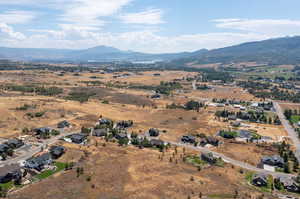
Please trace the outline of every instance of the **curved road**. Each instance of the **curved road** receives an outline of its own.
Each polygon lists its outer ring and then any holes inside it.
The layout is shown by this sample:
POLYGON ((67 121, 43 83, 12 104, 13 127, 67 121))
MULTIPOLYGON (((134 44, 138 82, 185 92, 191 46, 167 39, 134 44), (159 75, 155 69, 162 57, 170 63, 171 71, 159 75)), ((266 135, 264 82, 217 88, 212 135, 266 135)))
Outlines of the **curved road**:
POLYGON ((201 147, 196 147, 192 145, 188 144, 173 142, 167 142, 171 144, 171 145, 188 148, 190 149, 204 153, 211 153, 215 156, 214 157, 222 158, 224 162, 226 162, 232 164, 232 165, 240 167, 244 169, 256 172, 261 173, 268 175, 272 175, 274 177, 294 177, 294 175, 290 174, 283 173, 277 172, 273 172, 262 169, 246 163, 241 161, 235 160, 224 155, 220 153, 215 152, 207 148, 201 147))
MULTIPOLYGON (((187 148, 204 153, 211 153, 216 157, 221 158, 226 162, 244 169, 256 172, 274 176, 275 177, 291 177, 295 175, 290 174, 275 172, 266 171, 266 170, 259 168, 241 161, 235 160, 224 155, 220 153, 215 152, 207 148, 201 147, 196 147, 192 145, 176 142, 166 141, 172 145, 187 148)), ((63 133, 60 135, 47 140, 35 147, 30 149, 29 151, 24 154, 18 156, 18 157, 1 162, 0 163, 0 167, 3 166, 7 165, 14 164, 27 159, 31 157, 37 153, 41 151, 42 147, 45 148, 47 144, 48 145, 54 144, 60 137, 67 136, 72 134, 75 132, 65 132, 67 133, 63 133)))
POLYGON ((297 133, 294 129, 290 124, 289 122, 285 117, 283 111, 278 102, 273 102, 274 106, 275 109, 278 116, 282 123, 282 124, 287 132, 292 141, 293 142, 296 149, 295 155, 299 162, 300 162, 300 140, 297 133))
POLYGON ((70 135, 74 133, 75 132, 62 132, 60 135, 56 136, 44 141, 43 143, 34 143, 38 145, 38 146, 30 146, 33 147, 27 150, 23 150, 25 151, 20 155, 17 156, 17 157, 3 161, 0 162, 0 167, 7 165, 15 164, 30 158, 41 151, 42 147, 44 150, 48 144, 49 145, 53 144, 62 137, 70 135))

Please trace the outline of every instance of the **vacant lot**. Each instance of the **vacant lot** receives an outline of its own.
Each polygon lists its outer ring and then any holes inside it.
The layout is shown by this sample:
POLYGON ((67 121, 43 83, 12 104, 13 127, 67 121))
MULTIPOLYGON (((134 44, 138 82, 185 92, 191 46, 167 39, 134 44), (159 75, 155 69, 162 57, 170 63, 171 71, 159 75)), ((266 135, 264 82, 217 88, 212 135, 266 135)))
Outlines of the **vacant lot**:
POLYGON ((194 98, 215 99, 213 98, 220 99, 229 99, 233 100, 252 101, 260 101, 252 95, 240 88, 227 87, 221 86, 214 86, 212 89, 200 91, 194 91, 186 95, 192 98, 194 98))
MULTIPOLYGON (((142 150, 130 147, 124 148, 107 143, 105 148, 98 139, 98 146, 93 146, 85 149, 88 151, 83 157, 77 166, 84 167, 84 174, 77 178, 76 169, 53 176, 41 182, 25 188, 11 195, 10 198, 19 199, 54 199, 59 198, 74 199, 87 199, 102 198, 100 199, 122 198, 135 199, 133 198, 146 199, 177 198, 179 199, 191 197, 192 198, 199 198, 200 193, 204 196, 215 195, 215 198, 224 198, 225 195, 233 197, 237 189, 239 196, 249 197, 249 195, 257 195, 256 191, 248 186, 244 180, 245 176, 229 166, 222 167, 209 167, 199 171, 193 166, 183 162, 180 157, 183 153, 182 149, 178 149, 178 154, 173 157, 173 149, 169 149, 163 156, 162 160, 159 159, 163 154, 155 150, 142 150), (170 157, 174 158, 170 163, 170 157)), ((186 154, 190 153, 186 150, 186 154)))

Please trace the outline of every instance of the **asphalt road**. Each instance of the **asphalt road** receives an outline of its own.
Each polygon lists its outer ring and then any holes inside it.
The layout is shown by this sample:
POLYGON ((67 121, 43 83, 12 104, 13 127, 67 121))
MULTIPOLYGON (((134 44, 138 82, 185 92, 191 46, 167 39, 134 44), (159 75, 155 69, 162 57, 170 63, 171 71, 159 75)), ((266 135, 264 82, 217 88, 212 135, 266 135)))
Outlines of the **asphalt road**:
POLYGON ((193 146, 193 145, 175 142, 167 142, 171 144, 171 145, 188 148, 190 149, 204 153, 211 153, 215 156, 214 157, 222 158, 224 162, 229 163, 235 166, 240 167, 247 170, 253 171, 258 173, 262 173, 267 175, 271 175, 274 177, 292 177, 295 175, 283 173, 277 172, 273 172, 269 171, 259 168, 256 167, 241 161, 235 160, 224 155, 220 153, 215 152, 207 148, 196 146, 198 147, 193 146))
MULTIPOLYGON (((215 152, 207 148, 201 147, 196 147, 192 145, 176 142, 167 142, 172 145, 187 148, 204 153, 211 153, 216 157, 222 158, 225 162, 242 168, 248 170, 260 173, 262 173, 276 177, 291 177, 294 175, 282 173, 276 172, 272 172, 261 169, 241 161, 235 160, 224 155, 220 153, 215 152)), ((16 157, 15 158, 0 162, 0 167, 6 165, 15 164, 25 160, 31 157, 37 153, 41 151, 42 148, 46 148, 47 145, 49 145, 53 144, 58 141, 61 137, 67 136, 72 134, 75 132, 65 132, 58 136, 50 138, 51 139, 46 140, 42 143, 39 143, 38 146, 33 146, 29 149, 23 152, 23 154, 16 157)))
POLYGON ((43 141, 43 143, 34 143, 34 145, 31 145, 31 147, 25 150, 19 150, 17 151, 22 153, 20 154, 18 154, 17 157, 13 158, 3 161, 0 162, 0 167, 2 167, 6 165, 9 165, 19 163, 27 159, 28 159, 38 153, 42 151, 41 150, 46 148, 47 145, 49 145, 53 144, 58 141, 61 137, 67 136, 72 134, 75 132, 65 132, 62 130, 61 129, 61 134, 59 135, 43 141))
POLYGON ((278 102, 273 102, 274 106, 275 109, 278 116, 282 123, 282 124, 287 132, 288 132, 288 134, 294 144, 295 148, 296 148, 295 155, 299 162, 300 162, 300 140, 297 133, 294 129, 290 124, 289 122, 285 117, 283 111, 278 102))
POLYGON ((196 81, 195 79, 192 83, 192 86, 193 90, 197 90, 196 81))

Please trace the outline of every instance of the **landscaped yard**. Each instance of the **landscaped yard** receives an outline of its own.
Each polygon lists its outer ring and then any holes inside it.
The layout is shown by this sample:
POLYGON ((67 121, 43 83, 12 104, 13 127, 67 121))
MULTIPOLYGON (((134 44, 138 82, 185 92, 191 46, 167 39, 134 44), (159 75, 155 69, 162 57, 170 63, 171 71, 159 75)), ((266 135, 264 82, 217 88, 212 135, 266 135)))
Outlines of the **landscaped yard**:
POLYGON ((193 165, 198 167, 199 166, 203 166, 207 164, 206 162, 200 159, 200 157, 199 157, 195 155, 196 156, 188 156, 186 159, 187 162, 193 164, 193 165))
POLYGON ((54 170, 48 170, 44 171, 36 176, 34 176, 40 180, 44 179, 54 174, 63 170, 64 168, 65 170, 66 164, 67 163, 55 162, 55 164, 54 164, 57 168, 54 170))
POLYGON ((290 121, 293 123, 298 123, 300 120, 300 116, 298 115, 292 115, 290 121))
POLYGON ((10 190, 14 185, 13 181, 8 182, 3 184, 0 184, 1 189, 4 190, 10 190))

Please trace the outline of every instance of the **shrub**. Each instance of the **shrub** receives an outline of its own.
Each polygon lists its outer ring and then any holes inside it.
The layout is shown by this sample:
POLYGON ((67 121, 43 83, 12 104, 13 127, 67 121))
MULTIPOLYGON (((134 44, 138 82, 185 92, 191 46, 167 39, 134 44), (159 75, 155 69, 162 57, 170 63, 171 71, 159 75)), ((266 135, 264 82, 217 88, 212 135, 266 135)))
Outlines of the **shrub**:
POLYGON ((220 136, 228 139, 232 139, 237 137, 238 135, 238 133, 233 131, 227 131, 224 130, 220 131, 220 136))
POLYGON ((109 101, 108 100, 104 100, 103 99, 102 104, 109 104, 109 101))
POLYGON ((65 98, 68 100, 78 101, 82 103, 85 102, 87 102, 89 99, 91 97, 95 95, 96 95, 96 93, 90 92, 72 92, 65 98))

